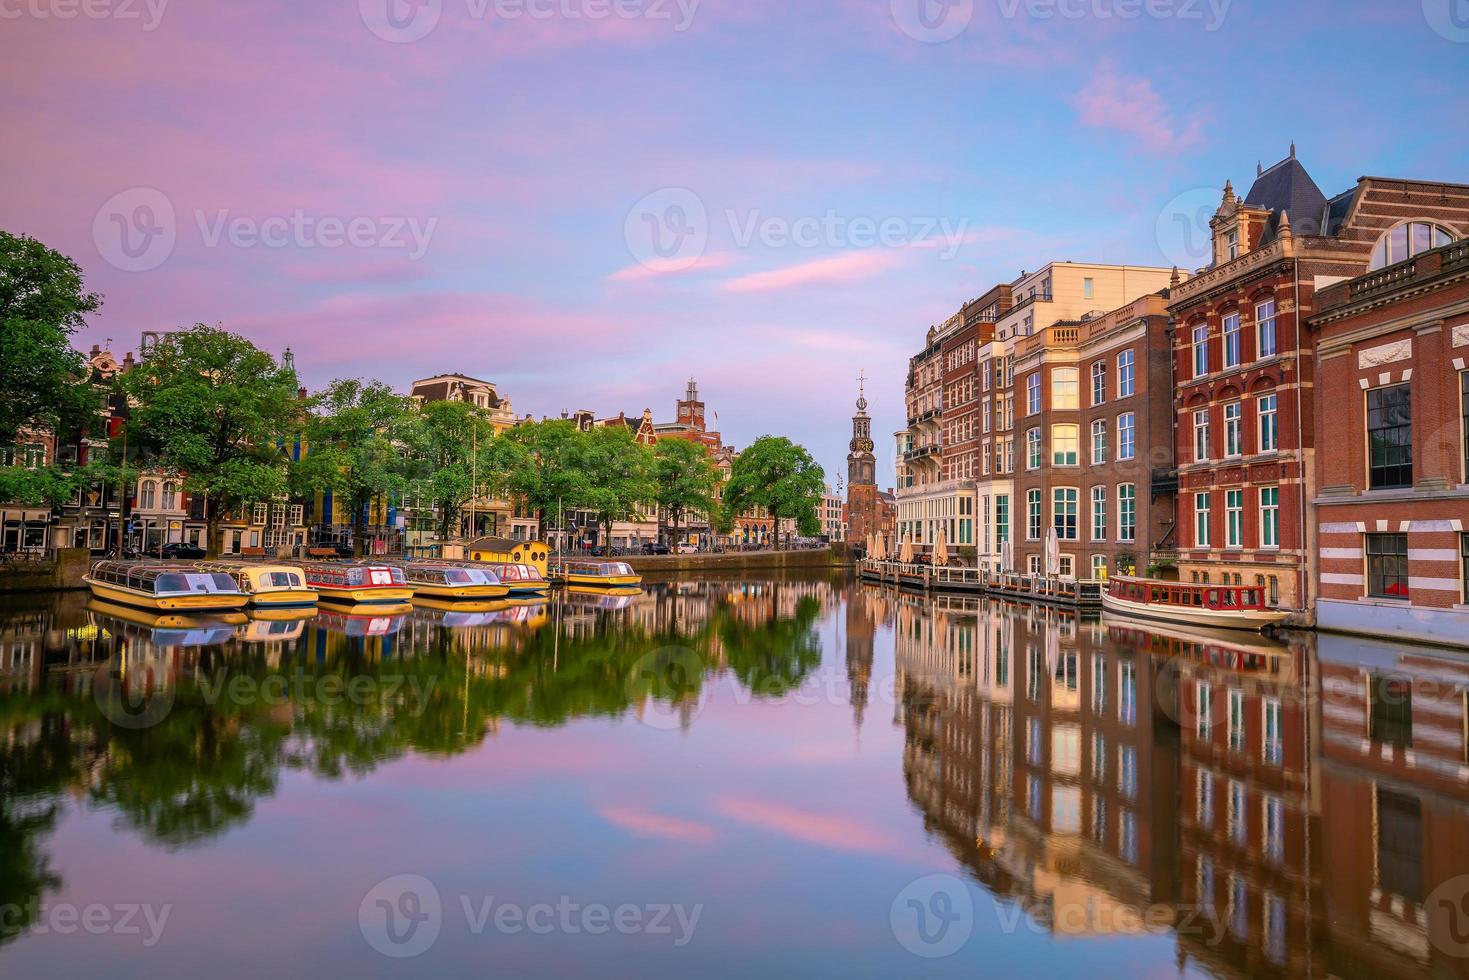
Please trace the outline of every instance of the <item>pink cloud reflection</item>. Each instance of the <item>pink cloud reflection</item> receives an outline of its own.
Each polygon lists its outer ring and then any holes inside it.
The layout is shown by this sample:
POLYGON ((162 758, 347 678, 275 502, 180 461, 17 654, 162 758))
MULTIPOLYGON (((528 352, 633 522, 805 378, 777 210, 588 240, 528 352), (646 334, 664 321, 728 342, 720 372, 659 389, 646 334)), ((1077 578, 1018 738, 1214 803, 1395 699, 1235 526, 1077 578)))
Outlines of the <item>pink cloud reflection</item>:
POLYGON ((600 807, 597 814, 613 825, 628 831, 637 837, 666 839, 689 843, 706 844, 712 842, 716 836, 714 829, 705 824, 664 815, 633 807, 615 807, 600 807))

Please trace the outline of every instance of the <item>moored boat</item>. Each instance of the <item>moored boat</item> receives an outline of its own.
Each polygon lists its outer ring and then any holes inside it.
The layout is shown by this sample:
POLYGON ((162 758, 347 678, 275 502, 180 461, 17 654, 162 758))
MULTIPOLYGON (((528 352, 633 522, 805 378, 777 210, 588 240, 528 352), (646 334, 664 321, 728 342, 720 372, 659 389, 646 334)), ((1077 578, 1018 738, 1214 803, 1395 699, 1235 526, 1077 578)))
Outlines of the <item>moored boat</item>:
POLYGON ((1109 612, 1123 616, 1198 626, 1238 630, 1258 631, 1281 622, 1289 616, 1289 612, 1269 608, 1266 603, 1265 590, 1259 587, 1195 583, 1181 583, 1117 575, 1109 581, 1103 593, 1104 608, 1109 612))
POLYGON ((408 583, 402 568, 394 565, 366 563, 305 562, 300 565, 307 584, 317 592, 320 600, 343 604, 399 605, 408 604, 413 595, 413 587, 408 583))
POLYGON ((415 598, 486 601, 506 597, 510 591, 495 570, 486 566, 463 563, 422 561, 404 565, 406 580, 413 588, 415 598))
POLYGON ((205 612, 239 610, 246 605, 248 598, 232 578, 220 572, 204 570, 195 562, 155 562, 104 560, 95 562, 83 580, 97 599, 157 611, 205 612))
POLYGON ((577 560, 558 560, 551 567, 551 578, 561 585, 595 588, 624 588, 641 586, 642 578, 627 563, 577 560))
POLYGON ((248 604, 255 608, 308 607, 316 605, 318 598, 316 590, 307 585, 303 570, 298 566, 249 562, 212 561, 198 563, 200 569, 227 574, 248 597, 248 604))
POLYGON ((508 589, 511 596, 543 596, 549 591, 551 583, 534 566, 522 563, 500 562, 471 563, 470 567, 484 568, 494 572, 508 589))

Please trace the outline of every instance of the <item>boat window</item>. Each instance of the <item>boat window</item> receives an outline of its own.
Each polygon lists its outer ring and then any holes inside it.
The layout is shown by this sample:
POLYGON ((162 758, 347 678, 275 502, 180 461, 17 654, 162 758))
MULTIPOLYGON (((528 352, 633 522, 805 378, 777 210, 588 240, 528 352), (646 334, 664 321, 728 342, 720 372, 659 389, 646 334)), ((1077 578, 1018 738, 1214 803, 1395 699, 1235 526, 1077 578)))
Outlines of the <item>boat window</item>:
POLYGON ((302 583, 299 575, 293 572, 278 571, 265 573, 262 576, 265 585, 276 588, 286 588, 299 587, 302 583))
POLYGON ((444 578, 447 583, 459 585, 491 585, 498 583, 492 571, 482 569, 450 568, 444 570, 444 578))
POLYGON ((1221 603, 1219 590, 1209 590, 1207 600, 1207 605, 1212 608, 1218 608, 1221 603))

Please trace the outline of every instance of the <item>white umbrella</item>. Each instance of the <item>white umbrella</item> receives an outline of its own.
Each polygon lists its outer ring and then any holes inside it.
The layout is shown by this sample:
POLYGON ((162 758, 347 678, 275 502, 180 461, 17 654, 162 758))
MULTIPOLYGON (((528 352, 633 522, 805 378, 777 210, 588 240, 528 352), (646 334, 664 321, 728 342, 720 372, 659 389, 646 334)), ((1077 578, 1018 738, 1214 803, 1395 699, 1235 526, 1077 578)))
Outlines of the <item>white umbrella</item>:
POLYGON ((936 566, 944 566, 948 564, 949 556, 947 541, 946 528, 940 527, 932 563, 936 566))
POLYGON ((903 564, 911 564, 913 560, 913 542, 911 537, 904 540, 900 553, 899 561, 903 564))
POLYGON ((1001 552, 1001 572, 1007 573, 1013 570, 1013 546, 1011 541, 1008 539, 1002 543, 1001 552))
POLYGON ((1060 567, 1060 550, 1059 539, 1054 527, 1047 530, 1045 546, 1045 570, 1048 577, 1058 575, 1060 567))

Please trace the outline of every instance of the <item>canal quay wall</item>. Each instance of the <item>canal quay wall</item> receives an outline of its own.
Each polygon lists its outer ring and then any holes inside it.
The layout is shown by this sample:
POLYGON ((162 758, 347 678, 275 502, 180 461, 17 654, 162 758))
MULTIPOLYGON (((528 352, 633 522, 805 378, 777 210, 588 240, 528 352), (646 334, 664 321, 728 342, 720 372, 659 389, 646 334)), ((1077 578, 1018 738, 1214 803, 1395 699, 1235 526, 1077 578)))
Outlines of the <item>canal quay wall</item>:
POLYGON ((837 546, 831 548, 784 551, 723 553, 656 556, 630 556, 617 559, 627 563, 640 573, 729 572, 798 569, 819 569, 850 566, 856 563, 850 551, 844 547, 837 546))
POLYGON ((82 580, 90 566, 91 556, 87 548, 59 549, 52 557, 0 562, 0 593, 15 592, 36 592, 81 589, 86 588, 82 580))

